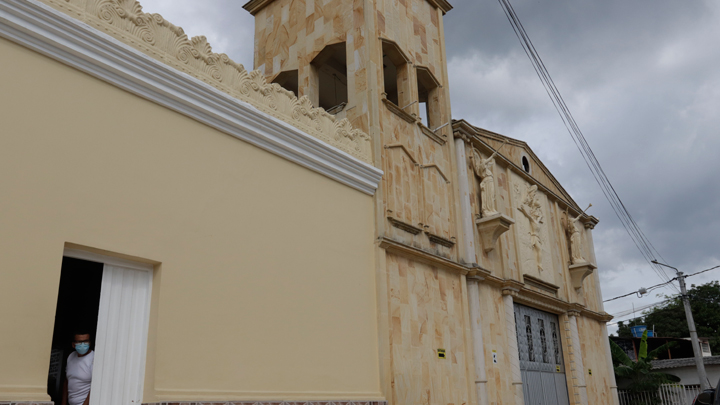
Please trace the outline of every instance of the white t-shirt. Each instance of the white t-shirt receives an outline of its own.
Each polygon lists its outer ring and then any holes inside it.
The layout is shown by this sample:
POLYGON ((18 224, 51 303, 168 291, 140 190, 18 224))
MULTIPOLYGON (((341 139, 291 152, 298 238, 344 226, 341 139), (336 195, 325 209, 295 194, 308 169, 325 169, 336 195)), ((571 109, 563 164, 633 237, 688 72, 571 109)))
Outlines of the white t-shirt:
POLYGON ((80 358, 75 350, 68 356, 66 372, 68 383, 68 397, 69 405, 82 405, 90 392, 93 368, 94 350, 80 358))

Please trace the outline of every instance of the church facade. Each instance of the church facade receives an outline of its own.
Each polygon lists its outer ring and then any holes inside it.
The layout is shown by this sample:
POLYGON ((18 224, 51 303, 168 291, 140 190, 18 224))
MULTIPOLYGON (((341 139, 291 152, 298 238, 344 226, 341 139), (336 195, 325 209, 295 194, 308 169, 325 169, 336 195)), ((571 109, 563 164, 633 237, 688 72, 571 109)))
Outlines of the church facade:
POLYGON ((0 0, 0 35, 4 122, 0 179, 3 185, 0 259, 0 404, 57 401, 52 389, 62 372, 63 331, 79 317, 69 308, 88 307, 97 352, 90 404, 240 403, 515 404, 618 404, 605 322, 612 319, 603 309, 591 231, 599 221, 578 205, 525 143, 452 118, 442 17, 453 8, 446 0, 252 0, 243 7, 255 17, 255 66, 251 73, 224 55, 214 54, 203 37, 187 38, 181 29, 156 14, 146 14, 135 0, 0 0), (72 301, 80 283, 95 301, 72 301))

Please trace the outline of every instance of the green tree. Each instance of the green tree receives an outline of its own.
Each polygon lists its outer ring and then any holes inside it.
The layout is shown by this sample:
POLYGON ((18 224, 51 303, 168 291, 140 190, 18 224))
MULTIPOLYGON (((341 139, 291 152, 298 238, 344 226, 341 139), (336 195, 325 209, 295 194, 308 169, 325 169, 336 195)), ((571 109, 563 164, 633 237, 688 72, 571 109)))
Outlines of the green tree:
POLYGON ((679 382, 680 378, 669 374, 652 371, 651 360, 657 358, 657 354, 675 345, 675 342, 670 342, 648 352, 647 331, 645 331, 642 336, 638 354, 638 360, 633 362, 627 354, 614 342, 610 340, 612 358, 616 377, 619 385, 625 385, 631 396, 634 405, 652 405, 660 403, 660 397, 657 395, 660 385, 674 382, 679 382), (633 398, 634 394, 638 394, 642 392, 650 393, 651 397, 647 401, 639 399, 640 396, 633 398))
POLYGON ((631 327, 638 325, 646 325, 644 322, 642 317, 638 317, 630 320, 622 321, 618 322, 618 337, 624 337, 628 338, 632 337, 631 327))
MULTIPOLYGON (((697 331, 700 337, 706 337, 710 339, 711 351, 715 354, 720 354, 720 282, 714 281, 699 286, 691 285, 688 294, 697 331)), ((636 323, 647 325, 651 330, 654 325, 655 336, 666 337, 677 337, 681 338, 690 337, 683 304, 680 296, 671 298, 663 305, 645 313, 643 318, 638 320, 645 323, 636 323)))

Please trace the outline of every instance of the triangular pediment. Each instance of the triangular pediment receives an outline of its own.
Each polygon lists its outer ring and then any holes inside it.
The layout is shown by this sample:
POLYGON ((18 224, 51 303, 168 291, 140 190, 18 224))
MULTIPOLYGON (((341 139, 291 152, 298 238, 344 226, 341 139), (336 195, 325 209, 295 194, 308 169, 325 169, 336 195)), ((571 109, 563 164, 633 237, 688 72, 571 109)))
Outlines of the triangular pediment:
POLYGON ((453 129, 455 133, 466 137, 484 153, 498 150, 505 143, 498 154, 518 172, 532 182, 537 184, 579 212, 580 208, 577 204, 528 145, 523 141, 473 126, 464 120, 453 120, 453 129))

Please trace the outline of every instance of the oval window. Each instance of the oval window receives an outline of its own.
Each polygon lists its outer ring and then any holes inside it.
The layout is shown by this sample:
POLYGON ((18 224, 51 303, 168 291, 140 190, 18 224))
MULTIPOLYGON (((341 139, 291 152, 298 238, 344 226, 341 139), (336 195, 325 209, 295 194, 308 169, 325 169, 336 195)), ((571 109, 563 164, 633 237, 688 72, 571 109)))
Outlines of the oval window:
POLYGON ((522 159, 522 165, 524 170, 528 173, 530 173, 530 166, 527 157, 523 156, 522 159))

